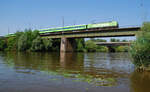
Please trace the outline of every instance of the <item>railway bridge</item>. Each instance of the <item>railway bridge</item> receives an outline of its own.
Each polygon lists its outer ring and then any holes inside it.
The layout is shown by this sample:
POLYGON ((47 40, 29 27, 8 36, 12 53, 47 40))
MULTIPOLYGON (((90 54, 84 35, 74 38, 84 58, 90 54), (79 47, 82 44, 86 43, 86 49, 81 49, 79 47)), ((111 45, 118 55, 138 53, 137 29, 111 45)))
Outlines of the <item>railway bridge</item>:
POLYGON ((104 46, 108 46, 107 47, 110 52, 114 52, 115 51, 113 47, 111 46, 130 46, 131 42, 95 42, 96 45, 104 46))
POLYGON ((95 28, 88 30, 87 29, 83 30, 75 30, 63 32, 59 32, 51 33, 40 34, 41 37, 44 38, 61 38, 60 51, 63 52, 70 52, 74 51, 74 50, 76 46, 75 42, 75 38, 87 38, 102 37, 121 37, 130 36, 134 36, 139 32, 140 28, 141 27, 130 27, 126 28, 105 28, 103 29, 99 28, 95 28))
POLYGON ((119 46, 130 45, 132 43, 130 42, 95 42, 96 45, 107 46, 119 46))

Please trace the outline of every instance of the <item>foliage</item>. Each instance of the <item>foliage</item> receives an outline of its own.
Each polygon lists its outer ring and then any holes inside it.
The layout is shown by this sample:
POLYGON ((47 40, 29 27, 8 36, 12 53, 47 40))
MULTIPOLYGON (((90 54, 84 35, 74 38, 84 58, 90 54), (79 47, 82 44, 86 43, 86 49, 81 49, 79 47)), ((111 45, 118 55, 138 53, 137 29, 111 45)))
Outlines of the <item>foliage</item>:
POLYGON ((5 47, 7 47, 6 50, 10 50, 8 51, 13 50, 25 51, 30 49, 32 45, 32 42, 39 34, 38 30, 36 30, 32 31, 31 29, 27 29, 23 32, 21 32, 17 31, 14 35, 16 36, 11 36, 7 38, 6 45, 5 47))
POLYGON ((6 47, 6 43, 4 39, 0 39, 0 51, 4 50, 6 47))
POLYGON ((76 51, 80 52, 84 52, 85 48, 84 50, 85 46, 85 42, 83 38, 79 38, 81 39, 76 39, 76 42, 77 46, 76 51))
MULTIPOLYGON (((5 41, 5 47, 4 44, 3 40, 0 44, 0 50, 4 50, 6 48, 7 50, 11 50, 26 51, 30 51, 28 50, 35 51, 59 51, 60 49, 60 41, 62 40, 58 39, 44 39, 40 38, 39 33, 39 31, 37 30, 32 31, 31 29, 25 29, 24 32, 19 32, 19 31, 15 33, 15 36, 12 36, 7 39, 7 41, 5 41)), ((93 52, 108 52, 108 48, 105 46, 98 46, 94 43, 97 42, 107 42, 107 41, 102 39, 98 39, 90 38, 92 39, 85 42, 83 37, 79 39, 75 39, 76 47, 76 51, 79 52, 86 52, 84 51, 93 52)), ((118 47, 117 50, 118 51, 126 51, 126 48, 122 47, 118 47)), ((111 39, 111 41, 115 42, 117 41, 121 41, 117 39, 111 39)), ((115 48, 116 50, 116 47, 112 47, 115 48)))
MULTIPOLYGON (((32 31, 31 29, 25 29, 25 31, 23 32, 19 32, 19 31, 14 34, 16 36, 12 36, 8 38, 6 44, 7 42, 7 50, 10 50, 8 51, 12 50, 25 51, 29 50, 36 51, 41 51, 45 50, 48 51, 52 50, 52 43, 54 42, 55 48, 59 47, 59 45, 58 45, 60 41, 55 41, 51 42, 53 41, 50 39, 45 39, 43 40, 39 35, 39 31, 37 30, 32 31)), ((2 43, 1 41, 1 43, 0 46, 2 43)))
POLYGON ((95 52, 97 47, 97 46, 93 41, 89 40, 85 42, 85 47, 88 52, 95 52))
POLYGON ((25 30, 25 33, 24 33, 27 37, 27 46, 28 48, 26 49, 30 49, 32 45, 32 40, 33 42, 34 38, 35 40, 38 35, 38 33, 36 31, 32 32, 32 30, 28 29, 30 30, 25 30))
POLYGON ((27 41, 28 39, 26 34, 22 34, 19 38, 18 43, 18 50, 20 51, 24 51, 28 49, 28 45, 27 41))
POLYGON ((18 42, 18 50, 21 51, 25 51, 31 48, 32 44, 32 42, 35 38, 36 40, 36 38, 39 34, 37 30, 36 30, 32 32, 33 31, 29 29, 29 30, 26 29, 24 33, 20 32, 21 33, 16 33, 19 35, 15 37, 20 39, 17 40, 19 41, 15 40, 18 42))
POLYGON ((24 32, 17 31, 15 34, 16 36, 17 41, 19 38, 24 32))
POLYGON ((128 41, 124 39, 124 40, 121 41, 123 42, 128 42, 128 41))
POLYGON ((16 39, 15 37, 11 37, 7 39, 7 50, 18 50, 16 48, 17 44, 16 39))
POLYGON ((46 51, 50 51, 52 48, 52 39, 43 39, 43 43, 46 51))
POLYGON ((96 51, 99 52, 108 52, 108 48, 105 46, 97 46, 96 51))
POLYGON ((130 52, 131 56, 133 60, 133 63, 139 68, 144 68, 149 66, 150 64, 150 22, 146 22, 148 23, 144 23, 141 29, 142 30, 137 36, 137 38, 135 42, 131 45, 130 52))
POLYGON ((59 51, 60 49, 60 41, 62 40, 58 39, 52 39, 52 44, 53 42, 52 47, 52 51, 59 51))
POLYGON ((92 41, 97 42, 108 42, 106 40, 102 39, 97 39, 91 38, 92 41))
POLYGON ((42 38, 38 36, 35 40, 34 38, 31 49, 33 51, 42 51, 44 48, 44 44, 42 39, 40 39, 42 38))
POLYGON ((111 38, 110 41, 113 42, 120 42, 120 40, 119 39, 111 38))
POLYGON ((127 46, 119 46, 115 48, 115 51, 118 52, 128 52, 128 48, 130 47, 127 46))

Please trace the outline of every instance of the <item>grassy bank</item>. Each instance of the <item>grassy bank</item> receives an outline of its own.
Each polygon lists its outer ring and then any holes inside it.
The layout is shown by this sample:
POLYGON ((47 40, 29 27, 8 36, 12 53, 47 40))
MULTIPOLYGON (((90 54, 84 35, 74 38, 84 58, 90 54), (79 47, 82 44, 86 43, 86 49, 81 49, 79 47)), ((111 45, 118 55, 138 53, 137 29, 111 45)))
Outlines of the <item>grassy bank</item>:
POLYGON ((133 60, 132 60, 135 66, 139 69, 146 70, 150 70, 150 22, 147 22, 143 23, 143 25, 141 29, 141 32, 138 33, 136 37, 137 37, 135 42, 133 42, 133 44, 131 46, 130 53, 133 60))

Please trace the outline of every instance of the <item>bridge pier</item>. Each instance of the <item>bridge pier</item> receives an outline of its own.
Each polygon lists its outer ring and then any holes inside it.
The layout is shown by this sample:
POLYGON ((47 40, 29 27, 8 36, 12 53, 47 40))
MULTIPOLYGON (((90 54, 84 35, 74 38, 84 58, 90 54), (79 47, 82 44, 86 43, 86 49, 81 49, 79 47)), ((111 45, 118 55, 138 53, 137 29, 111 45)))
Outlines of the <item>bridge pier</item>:
POLYGON ((109 52, 115 52, 115 49, 113 48, 111 47, 113 46, 107 46, 109 52))
POLYGON ((74 38, 68 38, 62 37, 64 38, 61 38, 60 51, 61 52, 73 52, 75 50, 76 46, 76 42, 74 38))

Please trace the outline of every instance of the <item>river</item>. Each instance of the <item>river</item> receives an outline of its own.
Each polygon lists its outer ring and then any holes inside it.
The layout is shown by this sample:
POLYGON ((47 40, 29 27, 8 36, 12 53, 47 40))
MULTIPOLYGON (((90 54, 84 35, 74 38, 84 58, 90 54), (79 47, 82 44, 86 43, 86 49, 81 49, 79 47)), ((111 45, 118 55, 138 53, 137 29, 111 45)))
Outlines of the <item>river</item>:
POLYGON ((5 52, 0 52, 0 92, 149 92, 150 90, 150 72, 138 72, 134 70, 134 65, 132 64, 128 53, 59 53, 21 53, 11 52, 3 53, 5 52))

